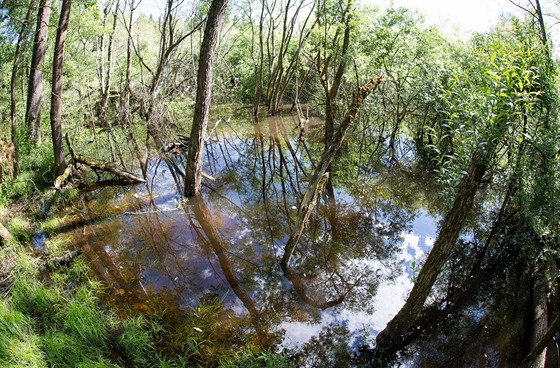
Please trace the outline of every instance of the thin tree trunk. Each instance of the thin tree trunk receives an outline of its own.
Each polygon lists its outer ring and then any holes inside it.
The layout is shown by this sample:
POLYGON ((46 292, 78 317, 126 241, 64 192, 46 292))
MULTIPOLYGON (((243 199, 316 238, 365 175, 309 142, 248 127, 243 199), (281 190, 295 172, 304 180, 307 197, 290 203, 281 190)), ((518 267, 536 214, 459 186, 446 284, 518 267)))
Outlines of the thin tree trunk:
POLYGON ((120 4, 120 0, 116 0, 115 9, 113 13, 113 19, 111 32, 109 36, 107 56, 107 69, 105 75, 105 83, 102 96, 102 105, 103 115, 105 118, 105 110, 107 109, 109 98, 112 73, 113 57, 114 35, 117 24, 117 13, 119 9, 120 4))
POLYGON ((550 49, 549 49, 547 33, 544 21, 544 19, 540 2, 540 0, 535 0, 535 4, 534 6, 536 11, 536 15, 539 23, 539 27, 541 32, 541 38, 542 42, 546 49, 548 53, 550 53, 550 49))
POLYGON ((19 174, 19 151, 17 135, 17 109, 16 92, 17 74, 22 45, 24 39, 27 32, 29 21, 35 3, 33 0, 29 5, 24 22, 23 23, 19 34, 14 57, 11 79, 11 139, 14 149, 14 154, 12 163, 13 167, 13 178, 16 178, 19 174))
POLYGON ((211 103, 212 74, 214 57, 213 57, 223 16, 229 0, 212 0, 208 14, 202 44, 201 44, 197 78, 197 89, 191 134, 191 142, 189 148, 185 174, 185 196, 197 195, 200 191, 202 171, 204 147, 211 103))
POLYGON ((71 0, 63 0, 58 26, 53 59, 52 87, 51 104, 51 109, 50 116, 56 172, 57 176, 63 174, 66 167, 64 156, 61 121, 62 109, 62 76, 64 56, 64 45, 66 40, 70 15, 71 5, 71 0))
POLYGON ((480 185, 487 168, 483 160, 475 154, 471 160, 469 171, 459 185, 452 207, 445 216, 437 238, 431 251, 405 304, 397 314, 379 334, 376 339, 377 345, 375 349, 381 353, 393 344, 404 337, 418 316, 440 272, 456 242, 474 203, 474 198, 480 185))
POLYGON ((307 295, 302 280, 301 276, 294 271, 291 264, 293 255, 303 233, 306 224, 310 217, 324 186, 328 180, 328 169, 341 148, 347 133, 365 99, 382 81, 382 77, 375 77, 363 86, 361 86, 355 95, 344 119, 335 133, 332 140, 324 152, 313 174, 308 187, 298 208, 296 222, 284 249, 284 253, 281 262, 281 267, 285 276, 291 281, 297 294, 310 305, 323 309, 331 307, 342 302, 345 296, 345 293, 336 299, 324 302, 316 301, 307 295))
POLYGON ((48 32, 48 28, 51 11, 51 6, 52 0, 42 0, 38 11, 36 29, 35 33, 30 73, 28 87, 28 91, 26 113, 26 119, 27 135, 30 139, 32 143, 36 144, 41 139, 40 134, 40 118, 42 97, 43 81, 43 71, 42 69, 46 52, 48 32))

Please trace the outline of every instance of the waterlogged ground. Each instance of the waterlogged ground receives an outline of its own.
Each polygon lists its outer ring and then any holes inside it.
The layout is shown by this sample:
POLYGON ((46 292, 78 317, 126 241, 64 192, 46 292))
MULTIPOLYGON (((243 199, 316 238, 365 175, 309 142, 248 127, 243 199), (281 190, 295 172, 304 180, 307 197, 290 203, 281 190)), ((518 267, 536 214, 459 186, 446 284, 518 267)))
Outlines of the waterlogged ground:
POLYGON ((294 254, 293 265, 309 295, 318 302, 344 297, 344 302, 322 311, 303 301, 282 273, 280 261, 310 174, 321 153, 321 131, 314 128, 321 123, 312 119, 303 140, 293 117, 266 119, 257 126, 234 128, 232 123, 223 123, 214 130, 208 144, 204 172, 215 180, 204 178, 203 202, 185 201, 181 194, 183 156, 179 153, 150 160, 148 171, 148 184, 125 188, 108 188, 87 194, 74 208, 72 215, 83 219, 79 226, 59 235, 84 252, 99 278, 111 286, 111 301, 123 308, 148 309, 154 299, 165 300, 168 308, 190 309, 211 297, 224 305, 231 318, 250 316, 253 324, 250 328, 262 334, 274 333, 282 347, 300 348, 313 338, 319 337, 328 344, 338 339, 352 348, 373 339, 400 307, 411 286, 419 264, 431 248, 436 232, 435 197, 416 163, 412 144, 401 141, 393 161, 368 157, 349 144, 333 169, 333 190, 325 190, 294 254))

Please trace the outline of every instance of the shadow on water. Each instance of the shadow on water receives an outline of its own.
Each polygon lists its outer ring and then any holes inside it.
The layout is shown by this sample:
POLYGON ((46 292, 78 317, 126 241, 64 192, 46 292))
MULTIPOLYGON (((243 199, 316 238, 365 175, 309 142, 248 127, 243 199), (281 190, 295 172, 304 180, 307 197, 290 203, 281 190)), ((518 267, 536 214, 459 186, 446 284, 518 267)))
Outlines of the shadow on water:
POLYGON ((182 199, 180 178, 184 158, 181 154, 170 156, 167 160, 155 159, 148 164, 148 184, 129 188, 103 188, 95 192, 95 199, 87 202, 88 211, 96 213, 96 222, 85 222, 79 227, 60 235, 83 250, 98 277, 113 288, 112 301, 122 308, 149 309, 150 302, 159 297, 170 301, 169 308, 195 308, 210 296, 219 299, 221 304, 239 318, 247 317, 262 344, 268 346, 285 331, 283 346, 290 347, 299 346, 334 324, 346 332, 349 344, 376 334, 399 308, 411 286, 417 265, 429 251, 436 231, 433 203, 426 206, 427 198, 432 196, 423 171, 411 158, 409 150, 403 155, 408 163, 402 166, 387 165, 380 159, 376 165, 362 165, 347 152, 348 159, 337 164, 332 189, 319 193, 317 205, 309 218, 293 253, 291 266, 297 278, 287 280, 280 266, 285 246, 296 225, 297 210, 316 162, 322 151, 321 132, 311 122, 306 140, 298 139, 297 124, 292 117, 277 117, 243 128, 222 124, 208 140, 204 171, 215 180, 206 180, 202 197, 182 199), (297 291, 298 287, 303 287, 309 298, 320 303, 338 299, 340 303, 323 311, 314 307, 297 291))

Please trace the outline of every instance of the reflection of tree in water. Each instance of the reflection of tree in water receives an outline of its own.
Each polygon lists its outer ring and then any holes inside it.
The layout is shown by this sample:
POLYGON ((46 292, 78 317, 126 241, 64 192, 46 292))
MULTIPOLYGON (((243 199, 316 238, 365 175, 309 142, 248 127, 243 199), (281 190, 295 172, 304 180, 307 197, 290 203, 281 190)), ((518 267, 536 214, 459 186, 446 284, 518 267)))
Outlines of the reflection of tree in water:
MULTIPOLYGON (((137 191, 138 200, 152 204, 142 206, 135 214, 113 219, 121 222, 122 232, 112 231, 111 250, 114 263, 144 285, 150 300, 168 301, 171 309, 193 306, 210 295, 218 296, 226 309, 233 308, 237 318, 246 313, 252 327, 262 339, 271 343, 280 335, 270 333, 281 320, 309 321, 319 316, 315 307, 334 306, 342 301, 344 307, 370 312, 377 287, 383 278, 395 276, 400 268, 395 256, 402 234, 409 230, 421 201, 417 197, 421 190, 409 177, 416 168, 356 167, 347 162, 345 169, 349 172, 361 171, 363 180, 358 181, 351 175, 338 175, 333 182, 333 190, 325 190, 315 196, 317 203, 305 222, 290 262, 291 277, 286 278, 282 271, 281 262, 285 245, 296 229, 298 207, 309 184, 310 175, 317 163, 313 158, 320 150, 316 146, 289 137, 293 129, 289 119, 275 118, 257 125, 255 136, 236 135, 225 125, 216 130, 216 139, 209 142, 204 171, 217 179, 205 183, 204 201, 191 199, 173 211, 166 210, 174 206, 172 200, 180 190, 170 192, 168 186, 181 185, 172 178, 182 175, 169 175, 170 168, 165 161, 152 164, 156 174, 149 180, 147 196, 137 191), (246 312, 239 313, 237 297, 246 312)), ((182 161, 177 157, 170 157, 176 163, 182 161)))
MULTIPOLYGON (((350 304, 361 305, 366 299, 370 300, 379 281, 377 270, 381 264, 361 262, 361 258, 367 257, 371 260, 388 260, 395 251, 394 245, 414 217, 413 208, 400 208, 394 205, 395 200, 389 185, 369 186, 354 194, 342 189, 335 191, 341 197, 336 202, 336 211, 331 210, 325 195, 320 195, 318 207, 311 215, 300 242, 294 254, 297 259, 295 268, 302 283, 309 284, 307 288, 326 300, 336 298, 343 294, 359 280, 360 289, 348 295, 350 304), (379 192, 383 190, 385 197, 377 199, 379 192)), ((222 191, 209 193, 209 200, 217 207, 231 216, 236 212, 237 223, 242 224, 237 232, 250 231, 249 237, 260 250, 261 255, 268 254, 279 257, 281 248, 294 225, 295 208, 301 195, 299 190, 289 183, 299 182, 297 175, 302 175, 302 168, 313 167, 313 162, 308 161, 307 151, 293 141, 291 151, 285 143, 285 136, 265 139, 266 133, 273 135, 286 128, 279 129, 276 125, 284 125, 285 121, 276 117, 273 121, 276 126, 272 130, 270 121, 258 130, 260 134, 255 138, 255 144, 241 145, 235 140, 231 143, 221 140, 224 145, 236 145, 240 159, 229 163, 226 174, 234 177, 233 185, 222 191), (235 203, 228 198, 238 199, 241 203, 235 203), (300 153, 301 157, 295 157, 293 153, 300 153)), ((407 198, 401 198, 399 204, 414 203, 407 198)), ((274 269, 275 264, 267 264, 268 268, 274 269)), ((268 262, 275 262, 275 258, 268 258, 268 262)), ((262 292, 270 294, 270 289, 262 292)))

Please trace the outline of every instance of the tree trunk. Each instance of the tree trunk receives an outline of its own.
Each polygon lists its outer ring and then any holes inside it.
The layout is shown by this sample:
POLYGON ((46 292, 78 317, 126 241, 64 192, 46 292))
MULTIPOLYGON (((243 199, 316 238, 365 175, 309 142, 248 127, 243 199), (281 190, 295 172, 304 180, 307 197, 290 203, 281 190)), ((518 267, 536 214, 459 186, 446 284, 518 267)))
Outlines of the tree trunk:
POLYGON ((43 83, 43 71, 42 69, 46 52, 49 20, 50 18, 52 0, 42 0, 38 12, 32 57, 28 88, 28 92, 26 112, 26 118, 27 135, 33 143, 37 143, 41 139, 40 134, 40 119, 42 95, 43 83))
POLYGON ((335 133, 332 140, 326 148, 313 174, 308 187, 298 208, 296 222, 284 249, 284 253, 281 262, 281 267, 285 276, 291 281, 295 290, 301 298, 309 304, 318 308, 323 309, 328 308, 340 303, 344 300, 345 294, 333 300, 324 302, 314 300, 306 294, 302 279, 292 268, 292 257, 303 233, 304 228, 310 217, 324 186, 327 182, 329 177, 328 171, 333 161, 341 148, 347 133, 365 99, 382 81, 382 77, 375 77, 364 85, 359 88, 350 105, 344 119, 335 133))
MULTIPOLYGON (((545 334, 548 327, 547 291, 547 287, 545 283, 545 275, 539 267, 537 267, 534 273, 533 290, 533 295, 532 299, 533 303, 533 307, 531 339, 531 349, 535 348, 545 334)), ((537 354, 529 366, 531 368, 545 368, 546 354, 547 349, 545 347, 538 356, 537 354)))
POLYGON ((52 87, 51 104, 51 109, 50 116, 56 172, 57 176, 63 174, 66 166, 64 155, 64 150, 63 146, 61 122, 62 106, 62 77, 64 53, 64 46, 67 35, 71 6, 71 0, 63 0, 58 26, 53 59, 52 87))
POLYGON ((542 337, 527 356, 522 363, 521 368, 528 368, 533 366, 533 362, 538 359, 543 350, 553 340, 555 335, 560 332, 560 315, 558 315, 553 321, 550 326, 542 337))
POLYGON ((17 108, 16 93, 17 75, 19 64, 19 60, 23 41, 26 35, 30 17, 34 6, 34 0, 29 5, 24 22, 19 33, 14 58, 11 77, 11 89, 10 87, 11 95, 11 139, 14 149, 12 164, 13 178, 16 178, 19 174, 19 150, 17 136, 17 108))
POLYGON ((185 196, 197 195, 200 191, 204 148, 204 144, 206 137, 206 131, 208 123, 211 100, 212 74, 213 66, 213 57, 216 44, 223 17, 229 0, 212 0, 208 14, 202 44, 201 44, 197 78, 197 88, 193 119, 193 123, 191 131, 191 142, 189 148, 185 173, 185 196))
POLYGON ((379 334, 376 339, 377 344, 376 350, 382 354, 393 344, 404 337, 418 316, 440 272, 456 242, 463 227, 466 219, 473 205, 475 196, 488 166, 476 154, 472 157, 469 171, 459 185, 452 207, 445 216, 437 238, 431 251, 405 304, 397 314, 379 334))
POLYGON ((105 83, 104 87, 102 91, 102 111, 104 119, 108 105, 112 73, 113 57, 114 36, 117 25, 118 20, 117 15, 120 5, 120 0, 116 0, 115 9, 113 13, 113 19, 111 32, 109 36, 109 41, 107 55, 107 69, 105 73, 105 83))

